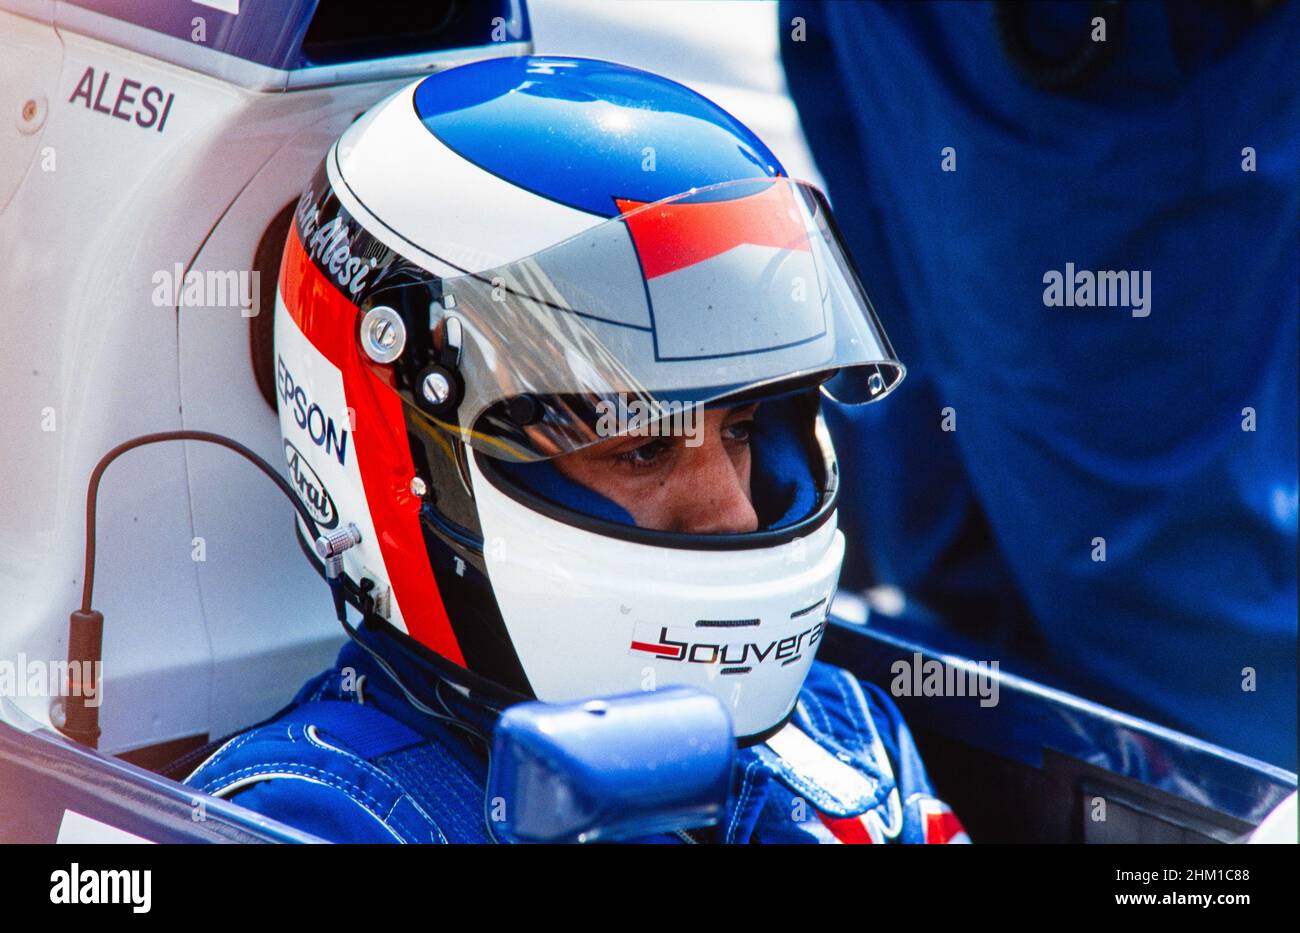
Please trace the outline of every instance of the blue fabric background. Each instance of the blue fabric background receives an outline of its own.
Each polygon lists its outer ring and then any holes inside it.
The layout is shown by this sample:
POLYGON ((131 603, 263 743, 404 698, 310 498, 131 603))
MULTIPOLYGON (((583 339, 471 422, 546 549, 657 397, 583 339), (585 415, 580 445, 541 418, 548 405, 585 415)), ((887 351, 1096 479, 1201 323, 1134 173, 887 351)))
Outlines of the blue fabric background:
MULTIPOLYGON (((1040 669, 1062 686, 1292 769, 1296 766, 1298 310, 1300 306, 1300 3, 1287 3, 1251 27, 1242 4, 1130 2, 1116 60, 1079 94, 1065 97, 1033 88, 1018 76, 999 45, 992 4, 895 4, 783 2, 779 27, 789 86, 854 257, 909 376, 883 404, 828 413, 845 473, 841 517, 851 542, 845 585, 893 582, 937 610, 946 622, 932 640, 976 645, 1006 668, 1040 669), (1151 316, 1134 319, 1126 309, 1045 307, 1043 275, 1068 263, 1089 270, 1151 270, 1151 316), (940 172, 941 149, 956 149, 957 172, 940 172), (941 431, 941 408, 955 409, 957 431, 941 431), (1245 146, 1257 150, 1257 172, 1241 171, 1245 146), (1106 538, 1106 562, 1092 561, 1092 540, 1106 538), (790 22, 805 19, 806 41, 791 41, 790 22), (1256 431, 1241 430, 1245 407, 1256 410, 1256 431), (1256 670, 1256 691, 1241 689, 1246 667, 1256 670)), ((1086 5, 1030 4, 1041 45, 1058 48, 1087 31, 1086 5)))

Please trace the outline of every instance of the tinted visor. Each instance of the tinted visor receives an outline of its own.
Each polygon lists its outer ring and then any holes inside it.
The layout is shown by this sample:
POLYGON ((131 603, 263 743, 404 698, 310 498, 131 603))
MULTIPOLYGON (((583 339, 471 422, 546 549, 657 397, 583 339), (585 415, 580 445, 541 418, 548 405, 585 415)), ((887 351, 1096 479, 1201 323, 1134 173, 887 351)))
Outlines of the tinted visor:
POLYGON ((455 432, 479 452, 506 460, 527 461, 556 457, 683 411, 789 382, 817 383, 835 400, 856 404, 880 399, 896 385, 904 373, 840 242, 823 195, 811 186, 784 178, 730 182, 689 192, 653 204, 619 201, 623 214, 533 256, 487 271, 401 286, 428 290, 434 347, 454 362, 463 380, 463 396, 454 413, 416 418, 455 432))

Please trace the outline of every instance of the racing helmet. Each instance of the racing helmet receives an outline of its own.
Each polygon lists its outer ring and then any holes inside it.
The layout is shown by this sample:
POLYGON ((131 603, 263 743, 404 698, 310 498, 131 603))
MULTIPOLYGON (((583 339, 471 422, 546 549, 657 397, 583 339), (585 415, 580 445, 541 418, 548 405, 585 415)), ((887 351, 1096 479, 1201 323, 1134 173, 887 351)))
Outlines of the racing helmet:
POLYGON ((817 189, 789 178, 771 151, 733 116, 681 84, 637 69, 591 59, 533 56, 480 61, 425 77, 371 108, 336 141, 296 206, 279 278, 274 335, 279 415, 290 481, 322 530, 354 528, 359 542, 341 555, 350 598, 402 645, 479 689, 555 702, 684 684, 710 691, 726 703, 741 741, 759 741, 787 721, 821 638, 841 567, 845 539, 836 526, 837 467, 818 408, 820 394, 854 405, 883 398, 904 375, 817 189), (698 534, 639 527, 625 509, 558 471, 555 460, 612 436, 660 431, 706 409, 758 400, 758 431, 751 443, 755 531, 698 534))

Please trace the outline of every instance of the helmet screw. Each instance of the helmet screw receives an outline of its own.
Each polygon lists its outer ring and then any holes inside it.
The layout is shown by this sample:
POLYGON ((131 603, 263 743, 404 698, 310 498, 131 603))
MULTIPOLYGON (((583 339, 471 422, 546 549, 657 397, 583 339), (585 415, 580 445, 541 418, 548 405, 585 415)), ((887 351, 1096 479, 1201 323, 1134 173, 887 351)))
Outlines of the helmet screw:
POLYGON ((366 354, 376 363, 387 364, 396 360, 404 350, 406 341, 406 328, 401 316, 391 307, 380 305, 371 308, 366 312, 361 325, 361 341, 366 354))
POLYGON ((409 486, 409 490, 412 495, 418 498, 423 498, 427 493, 427 485, 421 477, 416 476, 411 479, 409 486))
POLYGON ((414 381, 416 387, 412 393, 415 404, 426 413, 436 417, 445 417, 454 412, 463 399, 464 386, 456 370, 442 363, 431 363, 420 372, 414 381))
POLYGON ((429 373, 424 377, 421 388, 424 398, 432 405, 441 407, 450 398, 452 391, 452 383, 444 372, 434 371, 429 373))
POLYGON ((509 418, 518 425, 522 427, 534 424, 541 420, 544 413, 543 407, 537 398, 528 392, 512 398, 506 403, 506 411, 509 418))

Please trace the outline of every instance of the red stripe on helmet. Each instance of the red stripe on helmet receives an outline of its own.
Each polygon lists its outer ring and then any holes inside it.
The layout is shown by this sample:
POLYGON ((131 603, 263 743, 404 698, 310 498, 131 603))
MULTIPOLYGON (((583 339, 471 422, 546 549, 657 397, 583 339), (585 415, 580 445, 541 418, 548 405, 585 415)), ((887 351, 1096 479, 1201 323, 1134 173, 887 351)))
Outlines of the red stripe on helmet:
POLYGON ((408 634, 442 656, 463 667, 466 663, 447 616, 428 557, 419 517, 420 501, 408 492, 415 471, 408 444, 401 398, 393 386, 391 372, 374 365, 364 356, 355 337, 359 309, 328 281, 303 248, 296 222, 287 240, 281 264, 280 291, 290 315, 310 343, 341 372, 346 402, 353 412, 354 454, 380 548, 408 634))
MULTIPOLYGON (((789 185, 784 183, 772 183, 756 194, 727 201, 686 202, 680 200, 638 211, 624 218, 648 280, 710 259, 744 243, 786 250, 811 251, 804 221, 789 185)), ((619 209, 624 213, 643 207, 646 202, 616 198, 619 209)))

